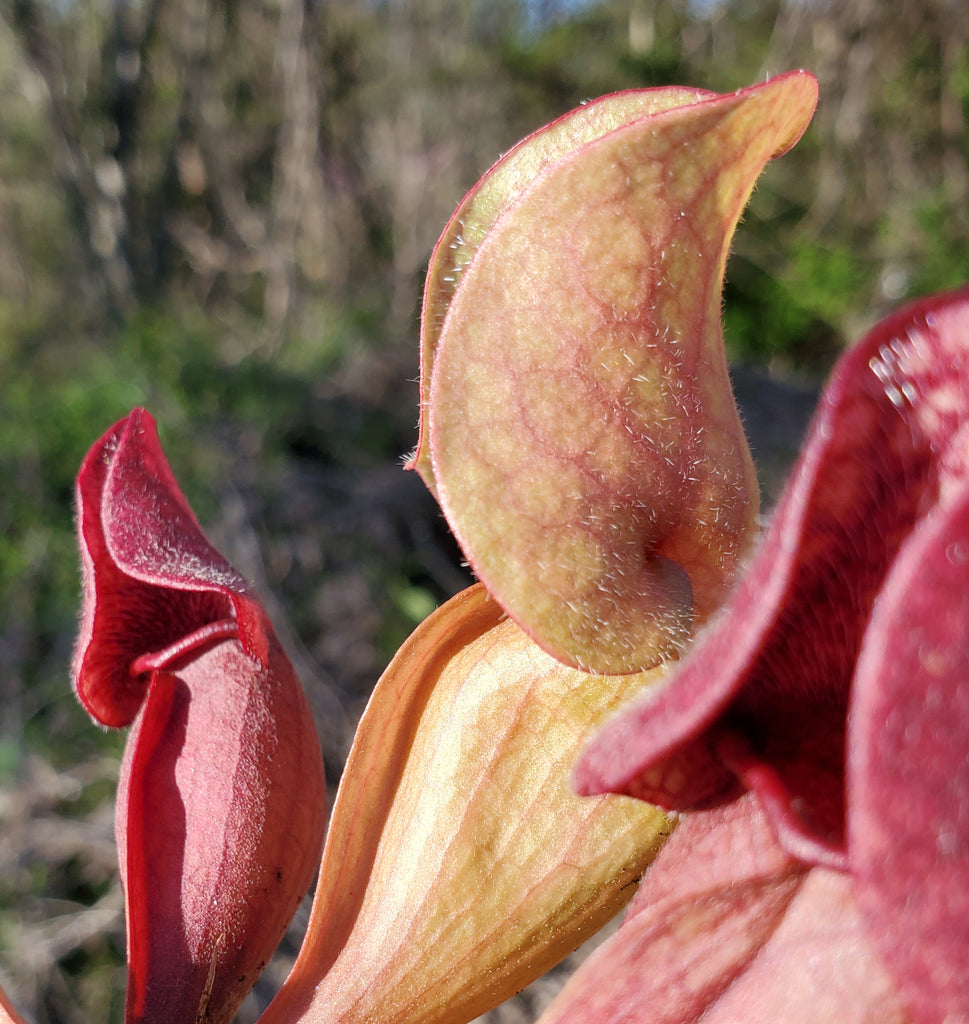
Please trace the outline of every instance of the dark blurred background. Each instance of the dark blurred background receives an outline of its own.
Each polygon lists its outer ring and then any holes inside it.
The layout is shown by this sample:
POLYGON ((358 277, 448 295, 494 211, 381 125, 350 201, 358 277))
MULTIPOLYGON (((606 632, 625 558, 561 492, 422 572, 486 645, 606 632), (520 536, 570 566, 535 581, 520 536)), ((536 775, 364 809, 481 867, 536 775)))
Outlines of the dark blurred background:
MULTIPOLYGON (((255 581, 300 672, 316 712, 333 783, 369 689, 401 640, 436 604, 468 581, 435 505, 399 458, 415 443, 418 316, 422 275, 434 242, 463 193, 514 141, 582 101, 618 89, 676 83, 727 91, 801 65, 821 80, 821 105, 806 138, 763 177, 736 240, 725 295, 726 340, 769 501, 776 492, 827 368, 849 340, 898 302, 969 280, 969 21, 962 0, 570 0, 0 0, 0 983, 37 1023, 122 1019, 124 939, 112 830, 113 789, 123 738, 93 728, 70 694, 68 670, 79 600, 71 505, 73 476, 88 445, 135 404, 152 409, 177 476, 213 540, 255 581)), ((241 1016, 248 1022, 284 974, 292 940, 241 1016)), ((513 1021, 540 1008, 546 988, 492 1017, 513 1021)))

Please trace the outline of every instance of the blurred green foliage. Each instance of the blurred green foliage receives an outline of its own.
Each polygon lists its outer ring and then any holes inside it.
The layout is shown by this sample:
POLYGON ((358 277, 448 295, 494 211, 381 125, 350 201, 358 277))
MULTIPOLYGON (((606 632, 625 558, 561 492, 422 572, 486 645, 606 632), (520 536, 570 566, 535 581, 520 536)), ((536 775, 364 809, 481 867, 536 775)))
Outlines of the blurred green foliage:
MULTIPOLYGON (((677 82, 726 91, 799 65, 817 73, 823 94, 816 121, 796 150, 768 169, 738 234, 725 293, 725 335, 732 358, 815 383, 846 343, 885 310, 908 298, 969 280, 969 27, 959 5, 936 0, 861 5, 822 0, 622 0, 571 4, 438 0, 275 0, 0 0, 0 761, 0 779, 28 778, 33 753, 58 767, 100 765, 66 796, 49 797, 57 814, 86 818, 106 800, 123 738, 91 728, 67 687, 79 596, 72 519, 74 473, 91 442, 136 404, 153 411, 175 471, 196 511, 292 623, 302 667, 334 690, 351 722, 377 673, 409 630, 465 578, 431 502, 394 465, 414 441, 420 280, 432 246, 462 193, 516 139, 584 100, 607 91, 677 82)), ((2 955, 18 945, 43 896, 92 905, 109 891, 109 871, 50 851, 47 862, 14 852, 0 894, 2 955)), ((87 938, 58 958, 58 974, 30 1007, 37 1020, 119 1019, 117 928, 109 939, 87 938)), ((9 807, 1 827, 13 834, 9 807)))

